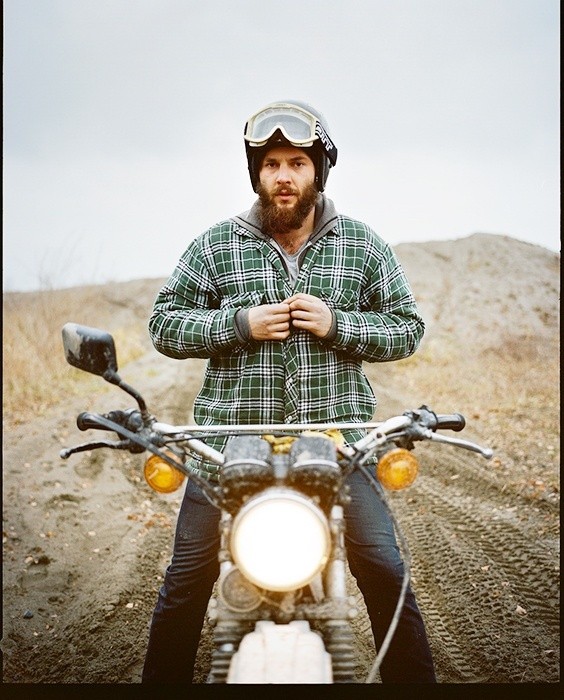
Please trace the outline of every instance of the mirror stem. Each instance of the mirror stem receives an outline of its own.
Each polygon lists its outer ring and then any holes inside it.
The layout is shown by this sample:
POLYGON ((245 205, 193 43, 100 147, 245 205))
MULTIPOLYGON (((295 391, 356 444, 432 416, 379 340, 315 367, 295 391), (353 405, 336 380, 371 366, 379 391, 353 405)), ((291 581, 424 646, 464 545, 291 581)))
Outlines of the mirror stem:
POLYGON ((147 423, 151 416, 150 415, 147 409, 145 401, 141 395, 132 387, 123 381, 117 373, 111 370, 109 370, 103 374, 103 378, 108 382, 116 385, 130 395, 137 401, 144 423, 147 423))

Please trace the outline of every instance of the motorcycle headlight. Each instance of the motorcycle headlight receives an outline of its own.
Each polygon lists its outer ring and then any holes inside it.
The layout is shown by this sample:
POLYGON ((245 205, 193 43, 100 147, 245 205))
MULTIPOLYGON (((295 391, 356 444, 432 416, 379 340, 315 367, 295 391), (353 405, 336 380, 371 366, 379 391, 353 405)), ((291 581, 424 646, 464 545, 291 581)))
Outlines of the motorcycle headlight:
POLYGON ((295 590, 309 583, 327 562, 330 550, 330 532, 326 516, 321 509, 304 496, 291 490, 273 488, 247 501, 234 519, 231 532, 231 550, 234 560, 242 573, 258 587, 273 591, 286 591, 295 590))

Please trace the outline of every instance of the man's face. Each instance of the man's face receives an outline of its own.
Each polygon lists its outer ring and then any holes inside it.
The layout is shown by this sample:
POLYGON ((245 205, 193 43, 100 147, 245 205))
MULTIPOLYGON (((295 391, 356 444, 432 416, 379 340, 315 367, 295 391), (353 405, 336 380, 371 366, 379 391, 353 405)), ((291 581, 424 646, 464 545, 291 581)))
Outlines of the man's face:
POLYGON ((304 150, 290 146, 281 146, 268 151, 263 161, 259 174, 260 183, 276 204, 282 207, 295 207, 298 198, 307 186, 314 183, 315 171, 313 162, 304 150))
POLYGON ((315 169, 312 159, 301 149, 290 146, 281 146, 268 151, 263 161, 259 174, 260 184, 258 190, 263 216, 263 224, 269 232, 282 233, 299 228, 314 205, 318 194, 314 184, 315 176, 315 169))

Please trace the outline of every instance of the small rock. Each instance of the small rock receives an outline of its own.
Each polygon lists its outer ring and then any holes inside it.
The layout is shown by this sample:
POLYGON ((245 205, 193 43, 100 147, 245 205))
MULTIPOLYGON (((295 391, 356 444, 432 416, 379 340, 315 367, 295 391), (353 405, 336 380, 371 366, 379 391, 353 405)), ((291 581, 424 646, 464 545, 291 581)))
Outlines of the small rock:
POLYGON ((31 610, 30 611, 29 609, 24 612, 23 617, 24 619, 28 619, 33 618, 34 614, 31 610))

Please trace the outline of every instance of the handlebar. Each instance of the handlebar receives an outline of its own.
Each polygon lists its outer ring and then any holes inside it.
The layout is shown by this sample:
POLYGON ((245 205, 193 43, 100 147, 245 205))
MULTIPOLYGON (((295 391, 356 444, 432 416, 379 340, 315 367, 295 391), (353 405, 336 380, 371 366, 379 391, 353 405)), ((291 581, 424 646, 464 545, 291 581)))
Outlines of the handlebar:
POLYGON ((83 412, 77 416, 77 425, 80 430, 95 429, 110 431, 117 433, 122 439, 116 442, 100 441, 86 443, 60 452, 61 458, 66 459, 72 454, 90 449, 97 449, 103 447, 130 451, 132 453, 140 453, 147 449, 159 452, 145 434, 145 424, 141 412, 135 409, 128 409, 124 411, 120 410, 110 412, 106 415, 83 412))
POLYGON ((436 415, 437 420, 436 429, 448 429, 457 432, 463 430, 466 424, 465 417, 461 414, 458 413, 450 415, 436 415))
MULTIPOLYGON (((92 448, 113 446, 118 449, 127 449, 132 452, 153 451, 157 450, 155 439, 158 435, 184 442, 192 450, 211 462, 220 465, 224 462, 224 455, 194 436, 199 433, 218 434, 239 434, 243 433, 266 434, 285 434, 310 430, 314 431, 367 429, 367 434, 353 445, 339 447, 340 453, 349 458, 355 457, 362 463, 379 447, 391 441, 407 440, 412 447, 415 440, 434 440, 480 453, 488 460, 493 454, 492 450, 466 441, 436 434, 437 430, 461 431, 465 426, 465 418, 461 413, 437 414, 425 405, 416 410, 406 411, 403 415, 393 416, 382 422, 376 423, 264 424, 207 426, 191 425, 176 426, 151 420, 150 425, 145 425, 141 412, 135 409, 115 410, 103 415, 86 412, 80 413, 76 419, 79 430, 98 429, 117 432, 122 438, 118 443, 89 443, 92 448), (150 433, 142 429, 150 427, 150 433)), ((60 455, 65 458, 72 454, 71 450, 60 455)), ((87 449, 86 444, 78 449, 87 449)))
POLYGON ((86 412, 81 412, 77 417, 76 423, 79 430, 84 431, 90 429, 112 430, 106 425, 102 425, 99 420, 99 417, 95 414, 90 413, 86 412))
POLYGON ((458 432, 464 429, 466 422, 464 417, 461 413, 447 414, 438 414, 425 405, 421 405, 417 410, 405 412, 403 415, 413 419, 420 427, 429 429, 433 431, 446 429, 458 432))
POLYGON ((107 421, 111 421, 134 432, 143 427, 143 420, 140 412, 134 409, 117 410, 101 415, 87 412, 83 412, 78 415, 76 423, 79 430, 84 431, 89 429, 116 430, 113 426, 108 425, 107 421))
MULTIPOLYGON (((241 424, 219 425, 174 425, 158 421, 153 422, 153 429, 163 434, 170 435, 204 433, 224 434, 231 433, 237 433, 268 434, 280 432, 288 433, 293 432, 316 431, 324 431, 332 429, 349 430, 357 430, 361 429, 368 430, 380 429, 393 423, 395 429, 409 425, 417 412, 407 412, 406 414, 382 421, 376 422, 302 423, 280 424, 241 424)), ((436 414, 428 412, 436 418, 436 422, 431 426, 425 423, 425 427, 429 427, 433 430, 440 429, 448 429, 460 432, 465 426, 465 418, 460 414, 436 414)))

